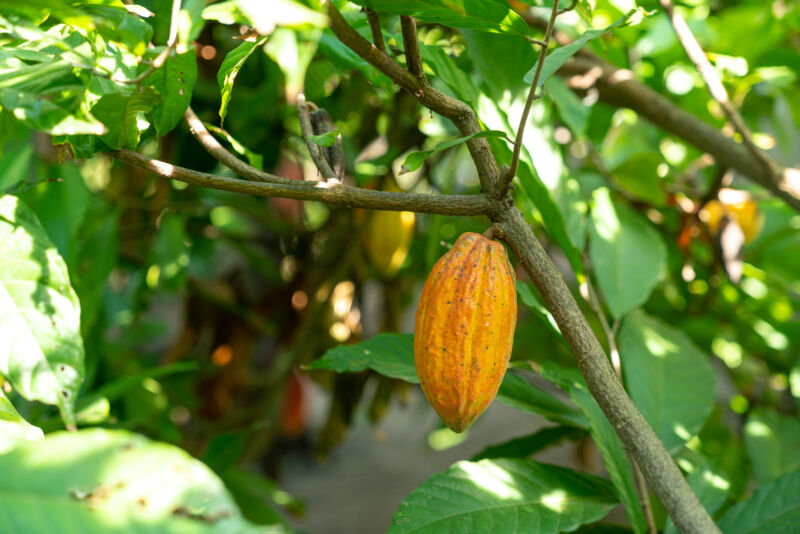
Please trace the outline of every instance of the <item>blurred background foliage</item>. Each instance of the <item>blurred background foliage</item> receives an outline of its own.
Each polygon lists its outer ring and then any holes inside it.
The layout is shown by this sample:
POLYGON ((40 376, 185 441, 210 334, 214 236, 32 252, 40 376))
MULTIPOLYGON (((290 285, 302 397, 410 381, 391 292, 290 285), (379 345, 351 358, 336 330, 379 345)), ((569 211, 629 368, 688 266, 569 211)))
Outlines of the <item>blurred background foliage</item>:
MULTIPOLYGON (((117 163, 102 152, 125 146, 176 165, 233 177, 200 147, 168 104, 132 127, 120 112, 151 113, 145 90, 108 90, 108 79, 77 68, 82 20, 42 2, 0 3, 3 47, 27 40, 29 56, 2 51, 0 189, 30 206, 65 261, 80 302, 80 326, 85 348, 85 378, 76 407, 78 425, 128 430, 181 447, 221 475, 249 520, 278 523, 304 506, 274 488, 286 450, 305 450, 322 458, 342 441, 358 405, 367 405, 370 420, 377 424, 390 404, 405 402, 410 388, 405 382, 368 372, 342 375, 302 370, 332 347, 368 339, 380 332, 411 332, 417 295, 429 269, 463 231, 484 231, 489 220, 408 213, 372 213, 286 199, 265 199, 190 186, 117 163), (332 393, 324 419, 311 420, 310 383, 332 393), (47 64, 34 56, 61 42, 78 57, 47 64), (120 120, 125 126, 96 139, 91 129, 120 120)), ((709 470, 725 481, 727 506, 748 494, 751 477, 763 484, 800 467, 800 320, 800 216, 778 199, 632 112, 602 103, 593 89, 571 91, 568 79, 553 77, 534 106, 515 194, 520 207, 577 294, 576 268, 593 282, 611 323, 616 323, 626 373, 626 346, 637 346, 636 331, 680 331, 716 378, 713 409, 696 434, 676 441, 679 464, 690 472, 709 470)), ((318 178, 300 134, 295 105, 298 94, 329 112, 341 134, 346 158, 346 182, 384 190, 473 194, 479 191, 477 176, 464 144, 431 154, 417 172, 399 173, 406 156, 459 136, 451 123, 427 111, 336 40, 313 2, 278 2, 271 15, 245 2, 204 3, 184 1, 178 51, 187 68, 174 61, 194 110, 227 147, 261 169, 297 180, 318 178), (252 49, 230 84, 218 79, 248 44, 252 49), (224 122, 219 109, 228 91, 224 122)), ((800 165, 800 4, 791 0, 684 0, 680 6, 761 148, 783 166, 800 165)), ((537 55, 524 37, 420 23, 419 35, 427 71, 434 87, 468 101, 486 126, 513 136, 528 88, 522 79, 537 55)), ((697 117, 723 130, 731 129, 654 1, 641 1, 640 21, 593 39, 587 46, 697 117)), ((120 54, 109 75, 130 78, 137 73, 135 56, 167 43, 170 1, 140 0, 138 5, 156 15, 144 18, 115 9, 115 2, 80 7, 98 25, 96 42, 114 43, 120 54)), ((527 310, 520 314, 512 359, 574 366, 571 355, 519 269, 527 310)), ((587 28, 605 28, 638 5, 632 0, 591 0, 559 18, 557 29, 574 38, 587 28)), ((57 409, 25 399, 8 387, 5 392, 24 419, 48 432, 62 428, 57 409)), ((402 62, 399 17, 381 14, 388 51, 402 62)), ((365 36, 370 31, 357 6, 340 2, 347 20, 365 36)), ((534 0, 510 4, 530 17, 547 16, 534 0)), ((155 72, 145 87, 163 88, 176 72, 155 72)), ((490 142, 500 162, 510 160, 506 141, 493 138, 490 142)), ((603 330, 591 305, 580 302, 604 343, 603 330)))

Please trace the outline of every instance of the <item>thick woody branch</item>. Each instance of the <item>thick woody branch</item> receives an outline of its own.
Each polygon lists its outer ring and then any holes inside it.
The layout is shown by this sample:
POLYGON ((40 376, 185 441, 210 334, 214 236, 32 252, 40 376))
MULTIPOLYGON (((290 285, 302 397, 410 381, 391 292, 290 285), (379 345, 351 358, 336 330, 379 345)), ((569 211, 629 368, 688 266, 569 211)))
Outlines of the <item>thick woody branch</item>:
MULTIPOLYGON (((425 107, 451 120, 463 136, 471 135, 481 131, 480 125, 473 111, 466 103, 448 96, 423 82, 418 78, 400 66, 394 59, 371 44, 353 29, 345 20, 330 0, 328 10, 330 28, 337 38, 357 54, 412 95, 425 107)), ((491 195, 496 191, 499 175, 499 169, 485 138, 472 138, 466 143, 476 165, 483 192, 491 195)))
POLYGON ((800 170, 783 168, 775 163, 775 175, 767 171, 761 161, 752 154, 745 146, 722 134, 719 130, 685 111, 644 84, 635 80, 633 73, 627 70, 617 68, 590 53, 581 52, 578 58, 565 64, 558 72, 563 76, 573 76, 583 90, 592 86, 598 88, 600 100, 612 105, 631 109, 658 126, 713 156, 719 165, 735 169, 782 199, 796 210, 800 212, 800 170))
POLYGON ((373 40, 373 43, 375 47, 384 52, 386 51, 385 45, 379 18, 377 13, 372 8, 365 8, 365 11, 370 28, 373 40))
POLYGON ((592 395, 612 425, 625 447, 636 460, 650 486, 658 496, 678 529, 684 533, 719 534, 719 530, 691 490, 682 474, 647 422, 624 391, 600 344, 558 270, 547 255, 518 209, 502 210, 500 217, 496 222, 506 240, 539 290, 576 358, 578 366, 592 395))
POLYGON ((129 164, 149 171, 164 177, 199 186, 228 191, 271 197, 279 197, 302 200, 318 201, 337 206, 395 211, 409 211, 450 215, 486 215, 494 211, 494 201, 482 195, 433 195, 376 191, 343 185, 336 182, 300 182, 291 180, 292 184, 262 183, 226 177, 196 171, 153 159, 138 153, 127 150, 120 150, 109 153, 112 157, 129 164))

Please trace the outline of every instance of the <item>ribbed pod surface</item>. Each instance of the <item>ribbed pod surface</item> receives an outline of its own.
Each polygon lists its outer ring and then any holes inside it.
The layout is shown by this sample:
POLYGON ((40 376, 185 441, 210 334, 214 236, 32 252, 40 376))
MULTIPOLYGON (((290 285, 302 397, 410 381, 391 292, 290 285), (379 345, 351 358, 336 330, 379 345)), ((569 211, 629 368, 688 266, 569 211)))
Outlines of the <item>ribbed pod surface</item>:
POLYGON ((452 248, 433 267, 424 285, 417 309, 414 342, 415 365, 422 389, 430 403, 448 427, 458 433, 468 428, 489 405, 496 395, 503 378, 511 352, 517 315, 515 278, 503 245, 474 232, 461 235, 452 248))

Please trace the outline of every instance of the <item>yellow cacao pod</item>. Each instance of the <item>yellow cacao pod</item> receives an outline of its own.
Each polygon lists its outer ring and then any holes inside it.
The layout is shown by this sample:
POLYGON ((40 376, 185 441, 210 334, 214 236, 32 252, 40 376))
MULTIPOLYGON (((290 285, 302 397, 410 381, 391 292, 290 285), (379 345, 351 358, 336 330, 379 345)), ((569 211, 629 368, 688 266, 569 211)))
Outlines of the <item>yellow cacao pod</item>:
POLYGON ((517 315, 515 278, 503 245, 476 233, 463 233, 450 250, 437 261, 425 282, 416 313, 414 348, 416 371, 425 396, 446 425, 455 432, 461 432, 470 426, 486 409, 497 394, 510 358, 517 315))
MULTIPOLYGON (((385 279, 393 278, 397 273, 407 258, 414 235, 415 217, 414 212, 380 211, 375 211, 370 217, 364 240, 365 249, 372 264, 385 279)), ((403 191, 390 179, 384 190, 394 192, 403 191)))
POLYGON ((714 199, 705 204, 700 212, 700 217, 706 224, 711 232, 715 234, 719 232, 723 217, 736 222, 741 229, 745 237, 745 243, 751 242, 759 233, 763 225, 763 214, 759 211, 757 203, 746 192, 724 188, 719 193, 719 200, 714 199))

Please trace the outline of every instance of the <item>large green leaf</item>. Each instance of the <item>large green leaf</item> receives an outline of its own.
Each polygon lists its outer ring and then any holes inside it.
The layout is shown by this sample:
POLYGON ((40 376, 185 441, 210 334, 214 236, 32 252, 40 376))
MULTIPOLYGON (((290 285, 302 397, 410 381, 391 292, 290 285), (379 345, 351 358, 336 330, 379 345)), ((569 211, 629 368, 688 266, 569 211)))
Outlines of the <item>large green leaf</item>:
POLYGON ((375 336, 369 340, 355 345, 341 345, 327 351, 324 356, 307 367, 312 370, 328 370, 340 373, 359 372, 369 368, 383 375, 404 380, 413 383, 419 383, 414 365, 413 346, 413 335, 408 334, 404 335, 388 333, 384 333, 375 336))
POLYGON ((572 369, 565 369, 553 363, 545 363, 542 367, 542 376, 567 390, 571 399, 583 412, 588 419, 590 427, 590 433, 602 456, 604 464, 617 494, 624 506, 628 519, 637 534, 642 534, 648 531, 633 479, 633 474, 630 463, 620 440, 607 418, 591 395, 580 374, 572 369))
POLYGON ((232 93, 234 81, 239 71, 252 53, 266 42, 268 36, 263 36, 254 41, 246 41, 242 43, 227 54, 220 67, 217 75, 217 79, 221 93, 221 100, 219 112, 221 122, 223 122, 227 113, 227 109, 232 93))
POLYGON ((420 21, 458 28, 472 29, 490 32, 505 33, 513 33, 526 36, 530 33, 529 27, 522 17, 509 7, 507 3, 496 0, 354 0, 355 4, 372 8, 378 12, 399 15, 412 15, 420 21))
POLYGON ((599 188, 594 193, 594 203, 591 216, 590 235, 590 255, 593 265, 593 271, 601 292, 613 316, 619 318, 631 310, 645 303, 654 287, 662 277, 666 266, 666 249, 658 233, 651 227, 650 223, 623 204, 613 202, 610 192, 607 188, 599 188))
POLYGON ((80 329, 80 308, 77 296, 70 284, 67 267, 34 214, 27 206, 14 196, 0 196, 0 372, 22 396, 30 400, 36 400, 58 406, 65 421, 69 424, 74 423, 74 401, 84 377, 84 352, 80 329))
POLYGON ((643 415, 669 451, 675 453, 690 438, 698 432, 713 408, 715 391, 715 375, 706 355, 698 349, 684 333, 665 324, 637 309, 626 317, 619 334, 619 347, 626 384, 631 397, 643 415))
POLYGON ((762 484, 769 482, 784 474, 797 470, 800 466, 800 421, 797 417, 785 416, 773 411, 759 410, 750 414, 744 429, 744 439, 756 479, 762 484))
POLYGON ((19 441, 30 440, 38 440, 43 439, 43 433, 41 429, 28 423, 17 411, 5 395, 0 389, 0 454, 4 453, 14 447, 19 441))
POLYGON ((583 414, 559 400, 554 396, 533 385, 520 375, 509 372, 505 376, 498 393, 497 399, 505 404, 523 411, 540 415, 554 422, 583 429, 588 429, 588 422, 583 414))
POLYGON ((215 533, 236 534, 281 532, 280 527, 256 526, 245 521, 220 479, 206 466, 174 446, 150 441, 141 436, 124 431, 94 429, 77 432, 61 432, 49 435, 43 442, 21 445, 0 457, 0 531, 9 533, 50 534, 57 532, 79 532, 83 534, 118 532, 209 534, 215 533))
MULTIPOLYGON (((693 492, 701 502, 708 513, 713 516, 716 512, 727 500, 730 487, 730 482, 718 474, 712 467, 708 461, 705 461, 697 468, 687 476, 687 481, 693 492)), ((663 534, 678 534, 678 530, 674 525, 671 519, 668 520, 663 534)))
POLYGON ((151 75, 149 81, 158 91, 161 96, 161 104, 153 110, 154 125, 158 135, 162 136, 174 128, 189 105, 197 76, 196 53, 194 47, 190 47, 186 52, 169 57, 161 68, 151 75))
POLYGON ((759 486, 750 498, 732 507, 722 518, 718 523, 721 530, 726 534, 788 534, 800 532, 800 470, 783 476, 771 483, 759 486))
POLYGON ((150 113, 161 101, 159 95, 153 88, 148 86, 140 89, 129 96, 118 94, 110 94, 102 97, 92 108, 92 114, 103 123, 109 131, 100 137, 112 148, 119 149, 126 147, 134 149, 138 146, 141 130, 146 127, 146 123, 142 124, 140 120, 144 114, 150 113))
POLYGON ((611 485, 603 479, 564 468, 528 460, 510 459, 497 459, 456 463, 444 473, 436 474, 413 491, 401 504, 400 509, 394 516, 387 534, 415 533, 419 534, 453 532, 464 534, 481 534, 492 532, 507 534, 530 533, 544 534, 575 530, 579 525, 597 520, 605 516, 617 503, 611 485))

